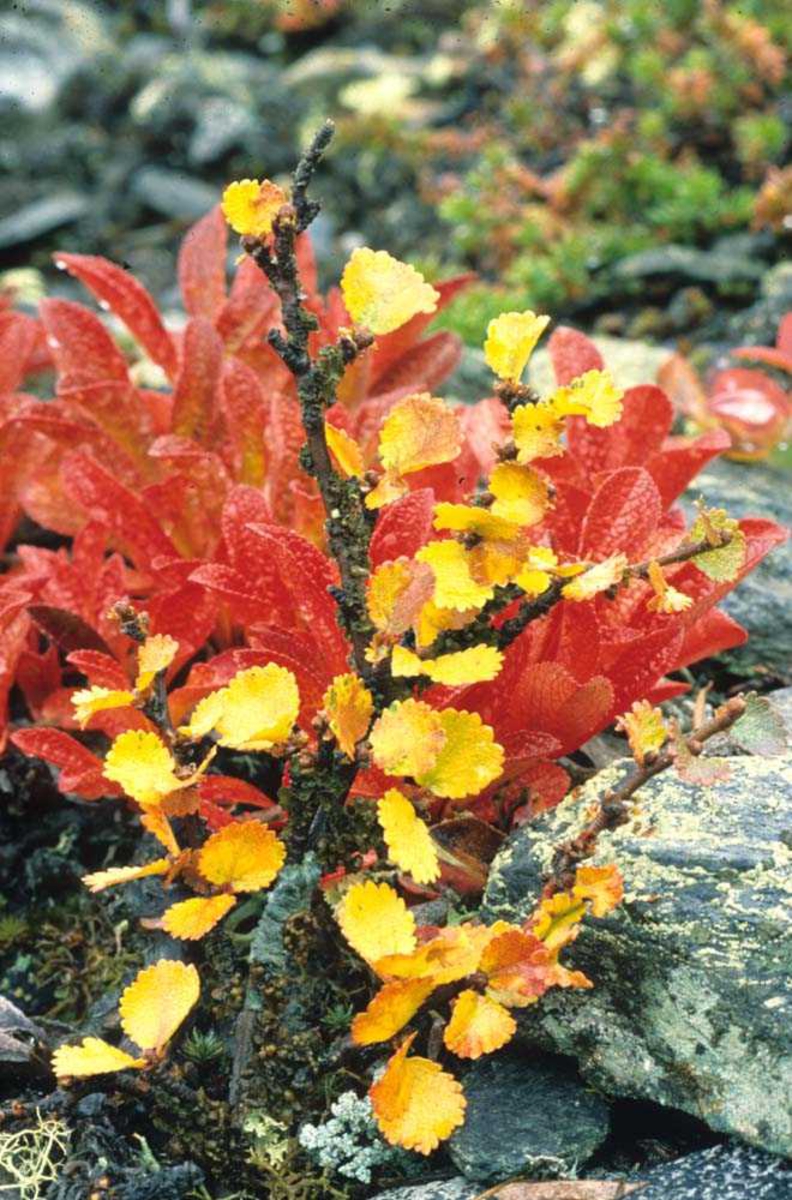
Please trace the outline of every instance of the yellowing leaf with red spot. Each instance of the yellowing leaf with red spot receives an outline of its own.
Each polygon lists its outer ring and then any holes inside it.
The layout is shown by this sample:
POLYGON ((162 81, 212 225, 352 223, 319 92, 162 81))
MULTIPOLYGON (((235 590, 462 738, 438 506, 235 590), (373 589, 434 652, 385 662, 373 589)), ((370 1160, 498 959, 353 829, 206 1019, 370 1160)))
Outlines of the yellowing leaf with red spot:
POLYGON ((457 416, 443 400, 421 392, 401 400, 391 409, 383 424, 379 438, 379 456, 386 470, 398 476, 422 470, 428 467, 452 461, 460 453, 462 434, 457 416))
POLYGON ((114 886, 137 879, 157 875, 166 874, 170 867, 170 859, 162 858, 140 866, 115 867, 83 876, 82 881, 92 893, 96 893, 108 887, 114 886))
POLYGON ((168 635, 158 635, 150 636, 140 647, 138 651, 138 673, 136 681, 136 687, 139 691, 143 691, 151 685, 157 673, 167 669, 174 660, 178 652, 179 644, 175 639, 168 635))
POLYGON ((336 676, 324 694, 322 705, 332 732, 342 752, 349 758, 354 758, 356 745, 366 736, 374 709, 373 697, 357 675, 350 673, 336 676))
POLYGON ((518 463, 526 464, 536 459, 557 456, 564 452, 560 441, 564 428, 563 422, 554 409, 546 405, 528 403, 519 406, 513 411, 512 418, 514 442, 518 452, 518 463))
POLYGON ((539 316, 528 310, 523 312, 513 312, 503 313, 489 322, 484 349, 485 358, 489 368, 501 379, 517 385, 534 349, 550 320, 548 316, 539 316))
POLYGON ((416 560, 431 566, 435 580, 435 586, 432 598, 437 607, 464 611, 474 608, 480 608, 495 594, 492 585, 479 583, 472 574, 469 554, 460 543, 452 539, 447 539, 433 542, 423 547, 416 555, 416 560))
POLYGON ((252 892, 268 887, 278 874, 285 860, 285 846, 271 829, 257 821, 238 821, 224 827, 215 833, 205 842, 198 855, 198 869, 205 879, 218 886, 231 887, 234 892, 252 892))
POLYGON ((655 594, 647 601, 647 610, 671 614, 683 611, 692 606, 693 599, 672 586, 667 581, 661 566, 657 561, 651 561, 648 568, 648 580, 655 594))
POLYGON ((413 267, 394 258, 385 251, 375 251, 366 247, 355 249, 344 269, 341 280, 341 288, 345 306, 353 321, 377 336, 397 330, 419 312, 430 313, 435 311, 440 295, 413 267))
POLYGON ((516 1022, 509 1012, 499 1003, 471 989, 466 989, 460 993, 453 1003, 451 1018, 444 1032, 444 1042, 447 1048, 460 1057, 474 1059, 497 1050, 509 1042, 516 1032, 516 1022))
POLYGON ((97 712, 130 706, 134 699, 133 692, 126 690, 112 689, 99 686, 93 686, 89 688, 78 690, 72 693, 71 699, 77 721, 81 728, 85 728, 91 717, 97 712))
POLYGON ((580 923, 586 913, 585 901, 568 893, 558 893, 550 897, 542 900, 531 922, 531 929, 536 938, 542 941, 551 952, 556 951, 576 938, 580 923))
POLYGON ((386 471, 372 489, 366 494, 364 503, 369 510, 376 510, 399 499, 407 494, 409 490, 407 485, 398 475, 386 471))
POLYGON ((175 1033, 199 998, 200 984, 198 973, 194 965, 167 959, 162 959, 139 972, 136 978, 122 993, 119 1009, 123 1030, 141 1049, 159 1052, 175 1033))
POLYGON ((492 680, 499 674, 503 661, 503 655, 496 647, 482 645, 432 658, 423 659, 403 646, 394 646, 390 668, 394 677, 411 677, 423 675, 440 684, 454 686, 492 680))
POLYGON ((583 571, 563 587, 563 594, 566 599, 580 602, 589 600, 621 582, 628 567, 628 560, 624 554, 618 553, 583 571))
POLYGON ((104 764, 104 776, 120 785, 129 796, 143 806, 156 805, 171 792, 186 785, 175 773, 176 764, 170 752, 155 732, 129 730, 116 737, 108 752, 104 764))
POLYGON ((345 477, 362 477, 365 470, 362 452, 360 447, 353 437, 340 428, 329 424, 324 425, 328 447, 337 467, 345 477))
POLYGON ((140 1069, 146 1065, 146 1060, 133 1056, 101 1039, 86 1036, 79 1045, 63 1045, 55 1051, 52 1061, 53 1071, 58 1079, 70 1077, 84 1077, 132 1068, 140 1069))
POLYGON ((386 774, 416 777, 429 771, 435 764, 446 739, 440 714, 424 702, 410 699, 392 703, 381 715, 372 728, 369 739, 374 761, 386 774))
POLYGON ((368 880, 353 885, 346 893, 337 910, 336 916, 343 934, 350 946, 367 961, 372 962, 391 954, 408 954, 415 948, 415 921, 401 897, 389 885, 368 880))
POLYGON ((576 898, 586 900, 590 905, 591 914, 595 917, 603 917, 621 902, 624 893, 623 880, 620 872, 614 863, 600 867, 594 866, 579 866, 576 871, 575 881, 572 892, 576 898))
POLYGON ((161 928, 174 937, 185 940, 197 940, 205 936, 237 903, 235 896, 227 893, 207 897, 195 897, 173 904, 164 912, 161 922, 161 928))
POLYGON ((592 369, 577 377, 569 384, 558 389, 550 398, 549 403, 560 416, 573 415, 583 415, 589 424, 600 428, 609 426, 618 421, 622 414, 622 405, 623 391, 616 386, 609 372, 597 369, 592 369))
POLYGON ((367 608, 372 621, 378 631, 388 636, 397 637, 402 635, 415 621, 422 607, 430 598, 434 589, 434 577, 430 567, 404 558, 381 564, 369 578, 367 585, 367 608))
POLYGON ((465 925, 442 928, 435 937, 419 945, 411 952, 386 955, 374 962, 374 968, 379 978, 388 979, 433 978, 436 987, 462 979, 477 970, 483 948, 491 936, 491 931, 485 927, 465 925))
POLYGON ((495 741, 493 729, 483 723, 478 714, 447 708, 438 714, 445 737, 444 743, 431 768, 415 775, 416 782, 438 796, 454 798, 476 795, 501 775, 503 767, 504 749, 495 741))
POLYGON ((507 927, 495 935, 481 954, 480 968, 488 977, 488 995, 507 1007, 524 1007, 534 1002, 552 985, 554 962, 552 951, 533 934, 517 927, 507 927))
POLYGON ((514 462, 501 462, 494 467, 489 479, 488 490, 496 498, 489 509, 494 516, 527 528, 542 521, 550 504, 547 484, 541 476, 531 468, 514 462))
POLYGON ((287 201, 286 192, 269 180, 262 181, 246 179, 230 183, 224 191, 222 199, 222 211, 227 221, 234 231, 241 235, 248 235, 259 238, 265 237, 271 233, 274 220, 280 209, 287 201))
POLYGON ((631 710, 617 719, 616 725, 626 733, 632 754, 639 766, 643 766, 647 756, 656 754, 668 740, 669 732, 664 723, 661 710, 652 706, 648 701, 637 701, 632 706, 631 710))
POLYGON ((391 1058, 382 1076, 371 1088, 369 1094, 378 1126, 387 1142, 428 1155, 463 1122, 466 1104, 460 1083, 436 1063, 421 1057, 406 1057, 415 1035, 411 1035, 391 1058))
POLYGON ((521 531, 518 525, 497 515, 490 509, 481 506, 444 502, 435 505, 434 525, 435 529, 475 534, 479 537, 493 540, 512 541, 520 536, 521 531))
POLYGON ((384 985, 370 1003, 365 1011, 354 1017, 351 1028, 352 1041, 358 1045, 368 1045, 389 1040, 408 1023, 435 988, 435 982, 430 979, 409 979, 393 981, 384 985))
POLYGON ((411 874, 416 883, 428 883, 437 879, 440 873, 437 853, 427 825, 416 813, 410 801, 396 789, 390 789, 378 803, 378 819, 382 828, 390 860, 402 870, 411 874))

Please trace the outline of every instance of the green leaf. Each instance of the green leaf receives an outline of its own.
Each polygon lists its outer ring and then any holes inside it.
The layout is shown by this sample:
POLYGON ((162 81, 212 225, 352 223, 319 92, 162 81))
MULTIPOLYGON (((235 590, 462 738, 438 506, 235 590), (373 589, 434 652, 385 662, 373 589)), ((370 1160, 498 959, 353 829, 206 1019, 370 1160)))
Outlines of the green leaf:
POLYGON ((789 740, 783 718, 778 710, 769 699, 752 693, 746 696, 746 710, 730 730, 730 738, 743 750, 750 754, 772 757, 782 755, 787 749, 789 740))
POLYGON ((730 539, 724 546, 714 545, 712 549, 706 550, 693 557, 691 561, 709 578, 717 582, 728 582, 735 579, 743 565, 745 554, 745 538, 736 520, 728 517, 724 509, 702 509, 699 517, 690 530, 688 536, 691 542, 706 540, 716 543, 719 535, 728 535, 730 539))

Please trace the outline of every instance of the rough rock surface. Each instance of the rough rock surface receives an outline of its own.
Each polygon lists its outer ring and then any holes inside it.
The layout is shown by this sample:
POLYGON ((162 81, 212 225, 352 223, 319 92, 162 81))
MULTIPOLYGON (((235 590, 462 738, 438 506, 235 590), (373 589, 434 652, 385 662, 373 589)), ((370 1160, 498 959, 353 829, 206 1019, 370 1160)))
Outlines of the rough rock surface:
POLYGON ((501 1054, 475 1063, 465 1077, 464 1086, 468 1106, 464 1125, 454 1134, 449 1145, 452 1161, 466 1178, 483 1182, 492 1182, 527 1173, 533 1178, 552 1178, 569 1174, 590 1158, 609 1133, 609 1109, 602 1098, 584 1086, 578 1076, 556 1062, 537 1063, 515 1054, 501 1054))
POLYGON ((475 1197, 480 1195, 482 1189, 479 1185, 460 1177, 452 1179, 404 1186, 380 1194, 375 1200, 471 1200, 475 1197))
POLYGON ((756 1150, 738 1146, 717 1146, 655 1168, 641 1177, 647 1184, 646 1188, 634 1194, 644 1200, 788 1200, 792 1195, 792 1164, 756 1150))
MULTIPOLYGON (((792 677, 792 621, 788 618, 792 601, 792 550, 788 542, 770 555, 722 602, 721 607, 749 631, 748 643, 729 652, 723 657, 740 673, 750 673, 757 664, 767 667, 784 679, 792 677)), ((765 464, 742 464, 720 459, 712 463, 696 477, 687 496, 691 516, 693 512, 692 500, 701 496, 709 506, 724 507, 732 515, 739 517, 750 515, 772 518, 788 528, 792 525, 792 493, 788 472, 765 464)))
MULTIPOLYGON (((792 761, 785 759, 733 758, 730 779, 709 789, 692 788, 666 772, 645 787, 632 823, 602 838, 595 862, 617 861, 625 878, 626 902, 604 920, 590 919, 564 958, 593 978, 595 989, 584 992, 552 992, 520 1016, 522 1032, 546 1049, 575 1056, 584 1078, 608 1093, 648 1099, 692 1113, 710 1125, 776 1153, 792 1155, 792 1050, 788 1036, 792 995, 792 761)), ((484 904, 487 919, 521 920, 532 907, 556 844, 576 832, 592 797, 630 769, 623 761, 607 771, 538 824, 515 833, 495 860, 484 904)))

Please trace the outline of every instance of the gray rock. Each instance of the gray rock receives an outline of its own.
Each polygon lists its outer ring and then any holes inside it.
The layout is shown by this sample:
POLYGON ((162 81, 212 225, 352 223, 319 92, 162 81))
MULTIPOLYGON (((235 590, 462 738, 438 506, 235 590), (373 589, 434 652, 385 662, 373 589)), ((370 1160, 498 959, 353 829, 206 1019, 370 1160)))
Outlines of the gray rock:
POLYGON ((784 315, 792 308, 792 262, 780 262, 767 271, 762 281, 762 295, 753 305, 730 318, 727 324, 729 345, 734 346, 742 343, 770 345, 774 343, 779 323, 784 315))
POLYGON ((716 1146, 670 1163, 661 1165, 642 1176, 648 1185, 637 1194, 643 1200, 789 1200, 792 1195, 792 1164, 756 1150, 738 1146, 716 1146))
MULTIPOLYGON (((618 385, 625 389, 635 386, 654 382, 660 367, 671 355, 667 348, 655 346, 645 341, 601 335, 592 339, 618 385)), ((529 384, 543 395, 548 394, 556 385, 549 353, 543 348, 532 356, 529 368, 529 384)))
MULTIPOLYGON (((792 555, 788 544, 779 547, 722 602, 721 607, 748 630, 749 642, 724 654, 724 660, 739 674, 750 675, 758 665, 767 668, 783 679, 792 678, 792 622, 788 619, 792 599, 792 555)), ((697 476, 688 493, 688 500, 701 496, 709 506, 723 507, 732 515, 740 517, 748 515, 772 518, 788 528, 792 525, 792 490, 788 473, 764 463, 744 464, 718 459, 697 476)))
POLYGON ((775 709, 779 712, 784 723, 791 743, 792 743, 792 687, 787 687, 773 692, 769 697, 775 709))
MULTIPOLYGON (((537 1005, 519 1014, 522 1034, 545 1049, 575 1056, 585 1080, 616 1096, 644 1098, 691 1113, 711 1126, 775 1153, 792 1154, 792 1051, 788 1034, 792 1005, 792 759, 731 758, 730 779, 709 789, 693 788, 666 772, 653 780, 640 792, 637 813, 630 824, 601 837, 594 863, 617 862, 625 879, 625 902, 604 920, 589 919, 563 959, 586 973, 596 985, 590 991, 550 991, 537 1005)), ((630 765, 623 762, 610 768, 542 820, 513 834, 494 862, 483 907, 487 919, 522 920, 532 908, 556 845, 576 833, 593 798, 625 774, 630 765)))
POLYGON ((472 1183, 463 1178, 456 1178, 449 1180, 432 1182, 401 1187, 379 1194, 374 1200, 474 1200, 481 1192, 480 1185, 472 1183))
POLYGON ((574 1073, 554 1063, 539 1063, 510 1054, 491 1057, 474 1064, 463 1080, 467 1106, 464 1125, 454 1134, 448 1146, 453 1163, 466 1178, 484 1183, 501 1181, 526 1172, 533 1178, 554 1178, 576 1172, 579 1165, 590 1158, 609 1132, 609 1108, 602 1098, 586 1088, 574 1073))
POLYGON ((217 203, 218 193, 216 189, 182 172, 156 167, 146 167, 136 171, 132 178, 132 190, 136 197, 154 210, 168 217, 191 221, 199 219, 217 203))

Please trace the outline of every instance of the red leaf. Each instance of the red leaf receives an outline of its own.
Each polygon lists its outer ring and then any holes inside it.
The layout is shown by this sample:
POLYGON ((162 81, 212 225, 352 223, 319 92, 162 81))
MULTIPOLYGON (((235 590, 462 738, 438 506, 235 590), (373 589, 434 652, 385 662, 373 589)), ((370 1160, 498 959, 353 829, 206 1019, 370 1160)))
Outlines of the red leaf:
POLYGON ((582 557, 593 558, 599 561, 622 550, 634 561, 640 558, 642 549, 658 525, 661 515, 661 504, 658 490, 651 476, 643 468, 627 467, 607 474, 592 498, 581 529, 579 552, 582 557))
POLYGON ((16 391, 24 379, 28 369, 28 364, 37 340, 37 327, 33 320, 21 314, 12 314, 12 320, 0 326, 0 395, 16 391))
POLYGON ((84 306, 74 302, 58 299, 46 299, 41 302, 39 309, 59 376, 59 392, 80 392, 92 385, 113 382, 127 385, 129 381, 126 361, 107 330, 97 316, 84 306))
POLYGON ((174 378, 177 367, 177 356, 172 340, 164 326, 156 306, 149 292, 132 274, 103 257, 63 253, 58 253, 55 257, 56 266, 63 267, 86 286, 101 304, 108 306, 125 325, 149 357, 165 371, 169 378, 174 378))
POLYGON ((378 339, 371 353, 371 390, 382 391, 381 381, 383 377, 419 339, 424 331, 441 311, 446 307, 455 296, 476 278, 472 273, 458 276, 434 285, 440 296, 435 312, 429 314, 419 313, 399 329, 378 339))
POLYGON ((57 729, 18 729, 11 736, 11 740, 25 755, 41 758, 60 769, 58 788, 63 793, 74 793, 87 800, 95 800, 105 796, 122 795, 120 787, 103 776, 103 762, 69 734, 57 729))
POLYGON ((222 377, 221 400, 233 462, 233 474, 241 483, 259 487, 263 484, 266 470, 265 446, 264 442, 267 408, 264 392, 257 376, 247 365, 232 357, 225 362, 222 377))
POLYGON ((370 560, 374 567, 401 556, 411 557, 426 543, 432 532, 435 497, 431 489, 418 489, 385 507, 379 516, 370 544, 370 560))
POLYGON ((117 660, 108 654, 86 649, 74 651, 67 655, 67 661, 79 671, 86 676, 91 685, 106 687, 113 689, 124 690, 128 689, 129 683, 126 673, 117 660))
POLYGON ((71 500, 84 508, 89 516, 105 525, 119 544, 128 547, 136 564, 141 567, 150 566, 157 557, 175 558, 177 553, 170 540, 145 506, 134 493, 117 481, 112 474, 86 454, 77 451, 65 456, 61 470, 64 490, 71 500))
POLYGON ((581 417, 571 418, 567 424, 569 452, 583 465, 589 477, 604 470, 614 470, 622 467, 643 465, 651 455, 660 451, 672 425, 673 411, 670 401, 663 390, 650 384, 628 389, 623 396, 623 414, 619 421, 607 428, 601 429, 589 424, 581 417))
POLYGON ((174 391, 172 414, 172 433, 191 438, 204 445, 208 444, 212 434, 219 403, 218 391, 223 352, 222 344, 212 324, 201 316, 188 321, 182 341, 180 368, 174 391))
POLYGON ((276 803, 257 787, 239 778, 220 775, 210 775, 202 778, 198 786, 201 798, 215 804, 235 805, 240 804, 261 808, 272 809, 276 803))
POLYGON ((414 391, 433 391, 457 366, 461 357, 462 341, 454 334, 444 330, 422 341, 407 351, 377 379, 374 390, 378 393, 391 391, 400 388, 408 388, 414 391))
POLYGON ((73 651, 86 650, 94 651, 104 655, 110 655, 110 650, 102 637, 86 622, 77 614, 57 607, 42 605, 31 605, 28 610, 31 617, 38 627, 53 640, 63 652, 67 654, 73 651))
MULTIPOLYGON (((260 340, 265 329, 280 323, 279 303, 263 273, 251 258, 246 256, 237 268, 232 284, 230 294, 216 320, 216 328, 229 354, 236 353, 256 341, 260 340)), ((273 363, 281 362, 273 350, 273 363)))
POLYGON ((565 326, 558 326, 551 335, 547 345, 559 387, 568 384, 575 378, 591 369, 604 369, 604 362, 600 353, 588 337, 573 328, 565 326))
POLYGON ((219 204, 197 222, 188 232, 182 242, 178 258, 178 278, 185 310, 191 317, 204 317, 212 321, 218 314, 226 301, 226 263, 227 229, 219 204))
POLYGON ((730 446, 731 440, 726 430, 712 430, 695 439, 672 437, 667 440, 662 451, 653 455, 646 463, 646 469, 652 476, 659 491, 663 508, 667 509, 685 489, 706 464, 730 446))

